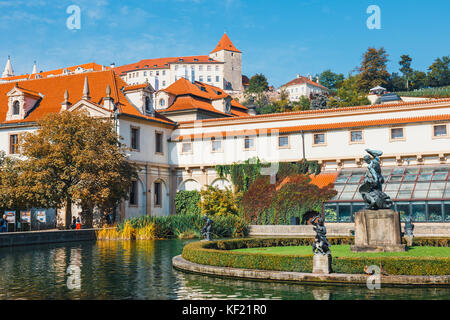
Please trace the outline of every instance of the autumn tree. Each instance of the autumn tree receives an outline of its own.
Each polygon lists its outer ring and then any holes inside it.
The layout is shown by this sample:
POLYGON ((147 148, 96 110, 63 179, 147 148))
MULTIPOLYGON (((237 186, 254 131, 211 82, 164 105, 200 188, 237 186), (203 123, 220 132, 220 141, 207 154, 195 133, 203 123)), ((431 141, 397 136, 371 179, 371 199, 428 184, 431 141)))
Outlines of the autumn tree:
POLYGON ((136 167, 127 161, 126 149, 120 145, 118 136, 110 119, 102 119, 94 118, 83 112, 71 112, 65 111, 58 114, 50 114, 40 121, 38 131, 31 133, 27 133, 22 137, 21 148, 21 155, 23 159, 5 167, 13 169, 9 172, 2 170, 1 179, 3 191, 6 184, 15 175, 18 181, 6 191, 16 195, 14 200, 18 205, 29 207, 35 206, 57 208, 65 207, 66 212, 65 221, 66 229, 71 223, 71 213, 72 203, 81 206, 84 223, 88 226, 92 224, 92 218, 94 207, 104 213, 108 213, 123 200, 127 198, 132 179, 136 177, 137 173, 136 167))
POLYGON ((370 88, 378 86, 385 86, 388 82, 390 74, 387 70, 388 55, 383 47, 379 49, 369 47, 367 51, 364 53, 363 60, 359 68, 360 74, 358 80, 356 84, 359 91, 364 92, 368 92, 370 88))

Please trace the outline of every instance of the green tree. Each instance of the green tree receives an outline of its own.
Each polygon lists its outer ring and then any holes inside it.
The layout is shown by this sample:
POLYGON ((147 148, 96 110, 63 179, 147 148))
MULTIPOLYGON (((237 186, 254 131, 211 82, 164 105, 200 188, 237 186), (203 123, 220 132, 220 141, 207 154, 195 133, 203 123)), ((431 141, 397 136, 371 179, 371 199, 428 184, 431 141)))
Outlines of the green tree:
POLYGON ((369 47, 367 51, 364 53, 363 60, 359 69, 360 75, 357 81, 356 85, 358 90, 362 92, 368 92, 370 88, 380 85, 381 86, 386 86, 390 75, 387 69, 386 65, 388 61, 388 56, 384 48, 382 47, 379 49, 369 47))
POLYGON ((268 82, 266 77, 262 74, 254 74, 249 81, 249 86, 248 84, 247 92, 252 93, 260 93, 264 92, 268 90, 268 82))
POLYGON ((305 96, 301 96, 298 102, 295 103, 293 107, 293 111, 299 111, 310 110, 311 106, 311 103, 309 99, 305 96))
POLYGON ((413 90, 423 88, 427 86, 427 81, 428 81, 426 73, 422 71, 415 70, 411 73, 410 78, 410 83, 409 88, 413 90))
POLYGON ((406 88, 409 89, 409 82, 411 78, 411 73, 412 75, 413 70, 411 67, 412 58, 408 55, 405 54, 400 57, 402 59, 399 61, 399 65, 401 66, 400 70, 406 80, 406 88))
POLYGON ((331 107, 343 107, 365 105, 369 105, 370 101, 367 99, 367 95, 359 90, 357 84, 360 78, 360 75, 350 76, 344 80, 338 89, 336 97, 330 97, 328 105, 331 107))
POLYGON ((437 58, 434 62, 428 69, 429 71, 427 76, 429 85, 433 87, 443 86, 450 85, 450 71, 449 66, 450 60, 450 56, 445 56, 441 58, 437 58))
POLYGON ((402 91, 406 90, 406 82, 404 77, 400 76, 398 75, 400 74, 393 72, 395 73, 392 73, 386 86, 387 90, 392 91, 402 91))
POLYGON ((201 212, 199 205, 201 199, 200 192, 194 190, 191 191, 180 191, 176 193, 175 198, 175 206, 177 214, 200 214, 201 212))
POLYGON ((336 89, 339 85, 344 79, 344 75, 342 74, 338 74, 333 72, 329 69, 328 69, 324 71, 319 75, 319 80, 320 84, 328 88, 329 89, 336 89))
MULTIPOLYGON (((71 212, 72 204, 81 205, 84 222, 88 226, 92 224, 92 215, 95 207, 104 213, 108 213, 128 196, 132 180, 137 177, 137 168, 127 161, 126 153, 127 149, 119 145, 119 138, 114 129, 112 121, 94 118, 83 112, 71 112, 65 111, 58 114, 50 114, 39 122, 39 129, 33 133, 27 133, 23 136, 21 146, 21 154, 24 159, 16 163, 13 174, 17 174, 18 180, 9 192, 16 193, 16 201, 18 205, 30 207, 34 206, 66 209, 65 224, 67 229, 71 223, 71 212)), ((2 189, 4 188, 3 181, 7 181, 11 173, 5 177, 2 172, 2 189)))

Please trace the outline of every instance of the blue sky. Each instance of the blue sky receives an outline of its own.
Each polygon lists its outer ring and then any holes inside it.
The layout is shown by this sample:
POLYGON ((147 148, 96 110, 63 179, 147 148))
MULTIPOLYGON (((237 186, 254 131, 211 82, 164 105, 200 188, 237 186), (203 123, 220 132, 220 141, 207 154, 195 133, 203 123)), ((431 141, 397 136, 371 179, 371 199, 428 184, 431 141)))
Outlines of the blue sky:
POLYGON ((243 51, 243 73, 250 76, 256 73, 264 73, 271 84, 278 86, 292 79, 299 73, 303 75, 319 73, 326 69, 347 74, 360 63, 363 52, 370 46, 380 47, 384 46, 389 55, 389 71, 397 71, 399 56, 405 53, 410 54, 413 59, 412 68, 425 70, 435 58, 450 54, 450 0, 418 0, 271 0, 139 0, 118 1, 108 0, 22 0, 10 1, 0 0, 0 67, 2 72, 7 56, 11 55, 15 74, 31 73, 33 61, 37 60, 39 70, 47 70, 94 61, 108 66, 112 61, 119 65, 135 62, 141 59, 186 55, 205 55, 213 50, 225 30, 239 51, 243 51), (66 27, 67 7, 74 4, 81 8, 81 30, 70 30, 66 27), (378 5, 381 10, 381 30, 369 30, 365 24, 369 15, 365 12, 369 5, 378 5))

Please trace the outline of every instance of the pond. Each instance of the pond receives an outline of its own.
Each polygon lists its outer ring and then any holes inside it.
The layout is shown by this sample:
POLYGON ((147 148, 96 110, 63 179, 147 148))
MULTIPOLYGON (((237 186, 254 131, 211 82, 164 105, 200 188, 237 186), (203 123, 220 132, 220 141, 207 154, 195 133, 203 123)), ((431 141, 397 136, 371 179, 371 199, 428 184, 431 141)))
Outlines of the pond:
POLYGON ((416 287, 382 287, 378 290, 370 290, 364 286, 344 286, 306 285, 227 279, 185 273, 172 269, 171 258, 181 253, 183 247, 189 240, 160 240, 158 241, 102 241, 5 248, 0 248, 0 299, 185 299, 294 299, 298 300, 327 299, 339 300, 348 299, 450 299, 450 288, 416 287), (78 273, 79 277, 74 279, 78 273))

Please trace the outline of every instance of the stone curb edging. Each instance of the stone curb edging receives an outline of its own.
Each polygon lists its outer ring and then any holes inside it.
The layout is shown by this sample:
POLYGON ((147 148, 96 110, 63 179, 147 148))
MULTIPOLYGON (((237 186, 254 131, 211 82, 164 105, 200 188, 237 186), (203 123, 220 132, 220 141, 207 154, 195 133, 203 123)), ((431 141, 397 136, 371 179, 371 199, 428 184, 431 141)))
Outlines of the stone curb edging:
MULTIPOLYGON (((366 285, 369 276, 362 274, 340 274, 336 273, 328 274, 319 274, 295 272, 277 271, 220 267, 208 265, 202 265, 185 260, 180 254, 172 259, 172 263, 174 268, 179 270, 210 275, 259 280, 285 281, 303 283, 322 283, 345 284, 353 284, 366 285)), ((442 286, 450 286, 450 275, 438 276, 413 276, 405 275, 385 276, 381 275, 381 285, 419 285, 442 286)))

